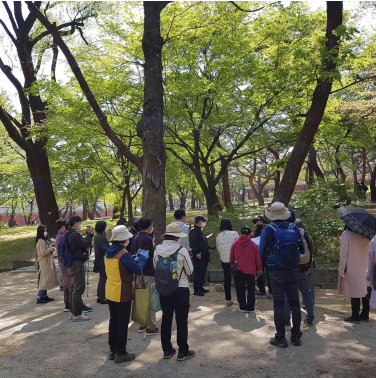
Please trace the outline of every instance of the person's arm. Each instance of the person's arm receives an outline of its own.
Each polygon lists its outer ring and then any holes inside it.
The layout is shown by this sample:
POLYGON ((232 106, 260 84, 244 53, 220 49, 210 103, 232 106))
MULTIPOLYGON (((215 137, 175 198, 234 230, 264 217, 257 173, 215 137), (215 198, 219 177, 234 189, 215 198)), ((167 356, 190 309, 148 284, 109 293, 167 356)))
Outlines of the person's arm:
POLYGON ((347 262, 349 247, 349 240, 348 231, 346 231, 342 234, 341 238, 340 251, 340 256, 339 269, 338 271, 339 275, 345 278, 345 273, 347 262))
POLYGON ((69 235, 68 243, 79 247, 82 248, 89 248, 92 244, 92 242, 93 234, 89 233, 86 238, 82 237, 78 232, 74 232, 69 235))
POLYGON ((294 224, 294 229, 296 233, 298 236, 298 245, 300 252, 300 254, 305 254, 304 243, 302 235, 299 229, 294 224))
POLYGON ((265 254, 266 250, 266 239, 267 227, 264 227, 261 234, 260 238, 259 251, 260 256, 263 256, 265 254))
POLYGON ((141 275, 141 269, 144 269, 145 265, 146 265, 147 259, 142 256, 139 256, 139 260, 135 261, 129 253, 124 253, 120 260, 121 264, 128 269, 133 273, 137 275, 141 275))
POLYGON ((150 236, 147 240, 146 238, 145 247, 144 249, 149 251, 149 260, 152 261, 153 261, 154 255, 154 249, 153 240, 150 236))
POLYGON ((182 248, 179 252, 183 257, 183 264, 186 275, 192 275, 193 271, 193 265, 190 257, 188 251, 184 248, 182 248))
POLYGON ((53 247, 49 248, 47 244, 43 239, 39 239, 37 244, 37 248, 41 257, 47 256, 51 254, 55 251, 55 248, 53 247))
POLYGON ((233 243, 230 250, 230 265, 234 265, 233 264, 235 261, 235 252, 234 243, 233 243))
POLYGON ((192 251, 192 255, 195 256, 196 256, 200 253, 198 245, 197 232, 194 230, 192 230, 189 235, 190 243, 190 247, 192 251))
POLYGON ((103 236, 101 236, 99 242, 100 256, 104 256, 108 248, 108 243, 105 237, 103 236))

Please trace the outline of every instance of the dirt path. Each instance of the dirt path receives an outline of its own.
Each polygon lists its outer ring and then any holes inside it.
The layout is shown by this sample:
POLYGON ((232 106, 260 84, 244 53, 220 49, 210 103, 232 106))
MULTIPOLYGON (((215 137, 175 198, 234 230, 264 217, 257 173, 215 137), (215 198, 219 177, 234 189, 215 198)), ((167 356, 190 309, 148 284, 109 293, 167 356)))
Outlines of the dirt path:
MULTIPOLYGON (((322 377, 370 378, 376 376, 376 315, 372 313, 372 321, 358 325, 345 324, 342 319, 349 311, 349 300, 338 298, 333 290, 316 290, 316 327, 303 329, 303 345, 299 347, 290 346, 286 350, 270 346, 268 340, 274 333, 272 301, 258 300, 256 314, 242 314, 236 311, 236 306, 224 308, 224 294, 217 291, 215 286, 211 285, 209 294, 202 298, 192 297, 189 321, 189 344, 196 353, 195 359, 179 363, 175 359, 163 360, 159 337, 146 337, 138 333, 136 324, 130 326, 128 349, 136 354, 136 361, 117 365, 107 359, 108 348, 107 344, 108 306, 95 304, 95 294, 96 274, 91 275, 90 297, 84 301, 94 307, 91 322, 73 323, 68 320, 69 314, 62 312, 63 306, 62 292, 54 290, 49 293, 56 301, 45 305, 36 306, 36 274, 26 273, 15 275, 3 272, 0 276, 1 305, 0 310, 0 377, 12 378, 57 377, 133 377, 163 378, 172 377, 216 378, 225 377, 258 377, 262 378, 283 377, 322 377)), ((176 333, 173 331, 173 344, 176 345, 176 333)))

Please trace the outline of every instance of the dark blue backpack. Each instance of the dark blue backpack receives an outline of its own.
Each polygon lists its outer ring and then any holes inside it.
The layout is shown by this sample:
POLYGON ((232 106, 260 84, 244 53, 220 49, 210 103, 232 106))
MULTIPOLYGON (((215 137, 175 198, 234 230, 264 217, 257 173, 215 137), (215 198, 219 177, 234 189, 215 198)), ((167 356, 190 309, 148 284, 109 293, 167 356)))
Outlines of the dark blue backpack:
MULTIPOLYGON (((267 265, 270 267, 276 267, 282 269, 289 270, 298 268, 300 264, 300 252, 298 244, 299 237, 296 233, 294 225, 290 223, 287 228, 281 228, 274 223, 272 223, 269 225, 275 232, 275 242, 272 253, 267 259, 267 265)), ((284 225, 281 222, 280 226, 284 225)))
POLYGON ((68 234, 66 234, 63 239, 59 245, 58 250, 58 257, 59 261, 63 264, 64 267, 68 268, 72 265, 73 259, 73 258, 68 242, 67 237, 68 239, 68 234))

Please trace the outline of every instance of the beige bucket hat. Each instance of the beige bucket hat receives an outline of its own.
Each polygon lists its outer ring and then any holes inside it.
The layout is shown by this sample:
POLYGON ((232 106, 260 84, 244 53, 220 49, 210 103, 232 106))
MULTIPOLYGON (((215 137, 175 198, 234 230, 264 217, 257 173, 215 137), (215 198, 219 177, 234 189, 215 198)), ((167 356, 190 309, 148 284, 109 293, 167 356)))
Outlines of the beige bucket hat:
POLYGON ((268 219, 272 221, 275 220, 286 220, 290 217, 290 213, 283 203, 279 202, 274 202, 269 208, 265 210, 265 215, 268 219))
POLYGON ((179 238, 187 237, 187 234, 181 232, 180 226, 176 223, 172 223, 168 225, 167 225, 165 234, 162 235, 162 239, 164 239, 164 237, 168 235, 171 236, 179 238))
POLYGON ((118 241, 122 242, 133 237, 133 236, 124 225, 120 225, 115 227, 112 229, 112 235, 110 241, 118 241))

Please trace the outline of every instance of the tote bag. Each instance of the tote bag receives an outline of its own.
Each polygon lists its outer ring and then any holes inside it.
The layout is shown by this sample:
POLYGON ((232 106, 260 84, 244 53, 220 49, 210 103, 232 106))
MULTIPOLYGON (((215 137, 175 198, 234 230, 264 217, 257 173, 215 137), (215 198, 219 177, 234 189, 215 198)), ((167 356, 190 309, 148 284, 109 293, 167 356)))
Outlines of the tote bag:
POLYGON ((162 310, 161 304, 160 301, 160 296, 156 289, 155 288, 155 284, 152 284, 152 292, 150 302, 150 310, 154 312, 158 312, 162 310))
POLYGON ((145 288, 144 275, 141 269, 141 288, 134 288, 134 295, 132 307, 132 311, 131 320, 135 322, 143 325, 151 323, 150 312, 150 289, 145 288))

